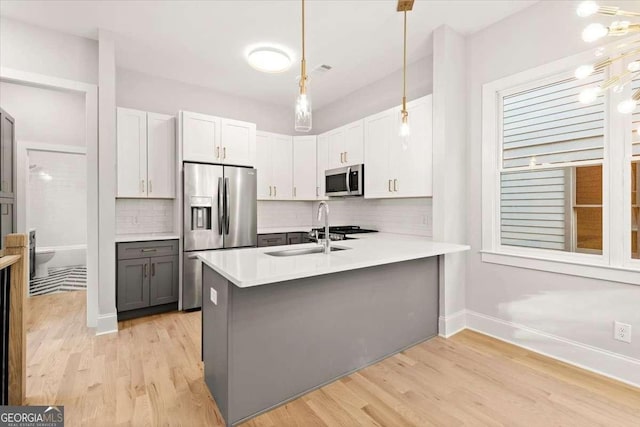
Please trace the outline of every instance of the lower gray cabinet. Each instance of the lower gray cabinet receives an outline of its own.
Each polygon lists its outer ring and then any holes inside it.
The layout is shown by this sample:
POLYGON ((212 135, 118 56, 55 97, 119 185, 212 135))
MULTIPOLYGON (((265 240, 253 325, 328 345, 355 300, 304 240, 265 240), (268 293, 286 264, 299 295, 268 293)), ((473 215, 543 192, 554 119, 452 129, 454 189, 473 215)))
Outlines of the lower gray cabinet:
POLYGON ((149 276, 149 267, 150 261, 147 257, 143 259, 135 259, 118 261, 117 294, 117 305, 118 311, 126 311, 145 307, 149 306, 149 297, 150 293, 149 288, 150 281, 149 276))
POLYGON ((157 242, 136 242, 118 243, 116 251, 118 257, 117 268, 117 306, 118 316, 120 320, 168 311, 177 309, 179 286, 179 262, 177 241, 161 241, 157 242))
POLYGON ((149 303, 151 306, 171 303, 178 301, 178 287, 179 273, 178 256, 164 256, 158 257, 150 258, 151 265, 150 267, 151 273, 150 278, 149 303))

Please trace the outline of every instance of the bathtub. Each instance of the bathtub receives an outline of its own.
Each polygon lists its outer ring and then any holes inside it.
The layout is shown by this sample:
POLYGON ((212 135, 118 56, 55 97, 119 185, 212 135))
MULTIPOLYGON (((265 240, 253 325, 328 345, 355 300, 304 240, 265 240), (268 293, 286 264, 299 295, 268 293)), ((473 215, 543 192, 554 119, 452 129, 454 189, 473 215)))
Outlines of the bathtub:
POLYGON ((86 265, 86 244, 81 244, 79 245, 58 246, 42 247, 38 246, 36 251, 52 250, 56 253, 48 264, 48 267, 84 266, 86 265))

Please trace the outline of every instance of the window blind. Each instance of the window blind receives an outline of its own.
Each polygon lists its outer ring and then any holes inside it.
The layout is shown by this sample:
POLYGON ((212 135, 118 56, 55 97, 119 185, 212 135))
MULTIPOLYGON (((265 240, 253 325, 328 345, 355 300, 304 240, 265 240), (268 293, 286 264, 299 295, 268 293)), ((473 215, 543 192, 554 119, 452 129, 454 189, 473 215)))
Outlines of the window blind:
POLYGON ((529 166, 533 164, 558 164, 578 161, 602 159, 604 151, 604 125, 605 109, 604 97, 602 93, 592 104, 583 104, 578 101, 579 94, 584 88, 598 85, 604 76, 600 73, 583 80, 567 78, 503 97, 503 169, 529 166))
POLYGON ((501 173, 501 241, 503 245, 510 245, 549 249, 565 250, 565 220, 565 203, 567 179, 564 168, 547 170, 501 173))

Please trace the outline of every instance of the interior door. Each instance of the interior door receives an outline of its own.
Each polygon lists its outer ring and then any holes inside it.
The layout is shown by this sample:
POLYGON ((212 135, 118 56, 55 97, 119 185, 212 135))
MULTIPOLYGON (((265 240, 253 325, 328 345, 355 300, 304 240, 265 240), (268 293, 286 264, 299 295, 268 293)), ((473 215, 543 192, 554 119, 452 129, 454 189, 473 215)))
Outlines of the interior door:
POLYGON ((224 237, 224 248, 241 247, 253 247, 257 245, 257 189, 256 170, 252 168, 232 167, 224 167, 224 210, 225 214, 224 237))
POLYGON ((272 135, 264 132, 258 132, 256 135, 256 161, 257 183, 257 200, 268 200, 273 197, 272 168, 271 154, 272 146, 272 135))
POLYGON ((315 200, 316 196, 316 136, 296 136, 293 140, 293 198, 299 200, 315 200))
POLYGON ((222 128, 221 132, 222 159, 223 163, 229 165, 254 166, 255 162, 256 125, 252 123, 227 119, 222 119, 221 124, 222 128))
POLYGON ((147 114, 143 111, 121 108, 117 108, 117 197, 142 198, 147 197, 147 114))
POLYGON ((15 190, 14 175, 14 156, 15 122, 13 118, 3 110, 0 110, 0 114, 1 118, 0 123, 0 197, 14 197, 15 190))
POLYGON ((220 144, 221 134, 220 126, 222 122, 220 118, 197 113, 187 112, 182 112, 183 161, 190 161, 212 163, 218 163, 222 162, 222 156, 220 144))
POLYGON ((148 197, 159 198, 175 198, 175 156, 176 152, 175 135, 175 122, 174 117, 155 113, 147 113, 147 157, 148 197))
POLYGON ((292 199, 293 176, 293 156, 292 137, 284 135, 275 135, 272 142, 272 154, 271 159, 273 179, 273 189, 274 199, 283 200, 288 200, 292 199))

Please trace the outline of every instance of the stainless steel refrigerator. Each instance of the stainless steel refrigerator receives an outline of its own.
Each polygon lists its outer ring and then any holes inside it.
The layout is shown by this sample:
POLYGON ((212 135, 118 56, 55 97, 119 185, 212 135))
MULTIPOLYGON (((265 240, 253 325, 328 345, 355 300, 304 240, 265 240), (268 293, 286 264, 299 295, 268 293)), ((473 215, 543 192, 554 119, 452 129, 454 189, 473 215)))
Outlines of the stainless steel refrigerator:
POLYGON ((257 191, 256 170, 252 168, 193 163, 184 162, 183 219, 183 276, 181 293, 182 309, 187 310, 199 308, 202 302, 202 288, 201 284, 202 266, 196 255, 207 251, 224 249, 257 246, 257 191))

